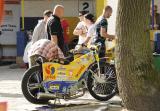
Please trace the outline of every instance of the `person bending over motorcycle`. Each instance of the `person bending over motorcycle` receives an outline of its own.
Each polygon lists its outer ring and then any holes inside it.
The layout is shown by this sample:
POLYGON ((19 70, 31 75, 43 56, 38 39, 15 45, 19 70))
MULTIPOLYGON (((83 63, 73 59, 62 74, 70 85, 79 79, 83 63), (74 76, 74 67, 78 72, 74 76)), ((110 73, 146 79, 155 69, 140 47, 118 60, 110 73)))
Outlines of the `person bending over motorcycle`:
POLYGON ((57 58, 64 58, 63 52, 61 50, 58 46, 59 45, 57 45, 53 42, 49 40, 45 39, 40 39, 42 40, 39 40, 32 45, 29 51, 29 55, 28 53, 29 59, 29 67, 31 67, 36 64, 35 60, 40 56, 44 57, 45 59, 50 60, 57 58))

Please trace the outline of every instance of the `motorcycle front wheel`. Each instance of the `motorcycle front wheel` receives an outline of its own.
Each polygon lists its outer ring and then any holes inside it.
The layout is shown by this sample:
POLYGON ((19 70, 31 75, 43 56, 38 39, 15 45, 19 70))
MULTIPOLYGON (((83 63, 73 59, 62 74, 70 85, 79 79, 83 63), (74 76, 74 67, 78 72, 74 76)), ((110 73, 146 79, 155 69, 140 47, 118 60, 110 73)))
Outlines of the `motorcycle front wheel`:
POLYGON ((42 80, 42 73, 41 66, 34 66, 32 67, 25 72, 23 77, 22 79, 21 86, 22 92, 25 98, 30 102, 34 104, 47 104, 49 100, 45 99, 39 99, 37 98, 37 94, 40 92, 44 92, 44 91, 41 84, 42 80))
POLYGON ((96 79, 94 75, 97 73, 98 73, 98 68, 96 63, 95 63, 91 66, 90 70, 91 69, 94 74, 93 73, 92 74, 91 71, 88 75, 87 82, 87 87, 90 94, 96 99, 100 101, 107 101, 117 94, 118 93, 117 82, 116 77, 116 73, 114 65, 111 65, 107 63, 102 63, 100 70, 101 70, 101 74, 105 79, 105 83, 99 83, 96 79))

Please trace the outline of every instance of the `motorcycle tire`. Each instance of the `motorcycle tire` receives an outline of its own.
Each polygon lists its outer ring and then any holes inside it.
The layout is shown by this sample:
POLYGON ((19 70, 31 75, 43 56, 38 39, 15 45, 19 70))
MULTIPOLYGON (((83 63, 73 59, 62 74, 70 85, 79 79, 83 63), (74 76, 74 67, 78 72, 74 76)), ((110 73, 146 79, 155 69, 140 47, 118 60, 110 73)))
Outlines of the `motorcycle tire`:
MULTIPOLYGON (((109 78, 107 82, 114 81, 114 89, 113 86, 111 90, 111 85, 112 87, 111 82, 109 85, 108 83, 104 84, 103 89, 100 88, 102 88, 102 84, 100 83, 95 83, 97 84, 96 88, 97 86, 97 90, 100 90, 98 91, 102 90, 103 94, 102 93, 99 95, 93 88, 93 86, 95 79, 93 76, 94 75, 90 72, 88 75, 87 82, 87 87, 89 92, 92 96, 93 97, 98 100, 101 101, 107 101, 113 97, 117 94, 118 94, 118 90, 116 78, 117 77, 113 78, 109 78), (103 95, 103 96, 99 96, 101 95, 103 95)), ((110 69, 110 73, 111 71, 114 75, 115 77, 116 75, 115 67, 114 66, 107 63, 105 63, 105 67, 109 67, 110 69)), ((92 70, 94 73, 97 68, 97 65, 95 66, 96 65, 92 66, 91 70, 92 70)), ((108 72, 109 74, 109 71, 108 72)))
POLYGON ((25 98, 30 102, 34 104, 47 104, 49 100, 45 99, 37 99, 37 93, 40 92, 44 92, 43 88, 35 85, 35 89, 32 85, 32 87, 28 85, 38 84, 40 85, 42 81, 42 75, 41 66, 34 66, 32 67, 25 72, 22 79, 21 86, 22 92, 25 98), (39 73, 36 73, 37 72, 39 73), (32 88, 34 89, 31 89, 32 88))

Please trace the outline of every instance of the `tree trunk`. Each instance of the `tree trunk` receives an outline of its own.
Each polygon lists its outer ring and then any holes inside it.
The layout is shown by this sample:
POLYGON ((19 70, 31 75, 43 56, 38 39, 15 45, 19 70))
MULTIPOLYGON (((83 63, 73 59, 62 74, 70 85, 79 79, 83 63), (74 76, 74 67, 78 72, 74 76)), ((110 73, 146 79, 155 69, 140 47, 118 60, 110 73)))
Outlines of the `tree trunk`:
POLYGON ((122 98, 124 104, 127 109, 133 111, 160 111, 160 104, 159 106, 160 98, 160 78, 158 74, 154 69, 152 62, 152 54, 149 42, 150 42, 149 35, 149 30, 146 28, 149 28, 149 20, 150 4, 150 0, 119 0, 118 7, 118 11, 116 27, 117 38, 116 55, 116 62, 117 76, 120 95, 122 98))

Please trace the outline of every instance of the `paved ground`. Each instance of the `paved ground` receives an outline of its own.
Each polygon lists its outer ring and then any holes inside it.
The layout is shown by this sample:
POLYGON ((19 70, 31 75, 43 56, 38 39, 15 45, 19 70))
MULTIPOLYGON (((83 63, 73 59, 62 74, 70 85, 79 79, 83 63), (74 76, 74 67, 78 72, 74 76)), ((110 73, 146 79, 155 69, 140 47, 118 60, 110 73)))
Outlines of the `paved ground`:
MULTIPOLYGON (((20 85, 22 76, 25 70, 26 69, 10 69, 9 66, 1 66, 0 69, 0 101, 4 101, 8 102, 8 111, 120 111, 121 107, 119 104, 121 103, 121 99, 117 96, 116 96, 109 101, 107 102, 101 102, 97 101, 93 98, 87 93, 82 97, 71 101, 65 101, 61 100, 62 105, 58 105, 54 106, 53 104, 49 105, 35 105, 30 103, 24 98, 22 94, 20 85)), ((51 103, 53 102, 52 100, 51 103)))

